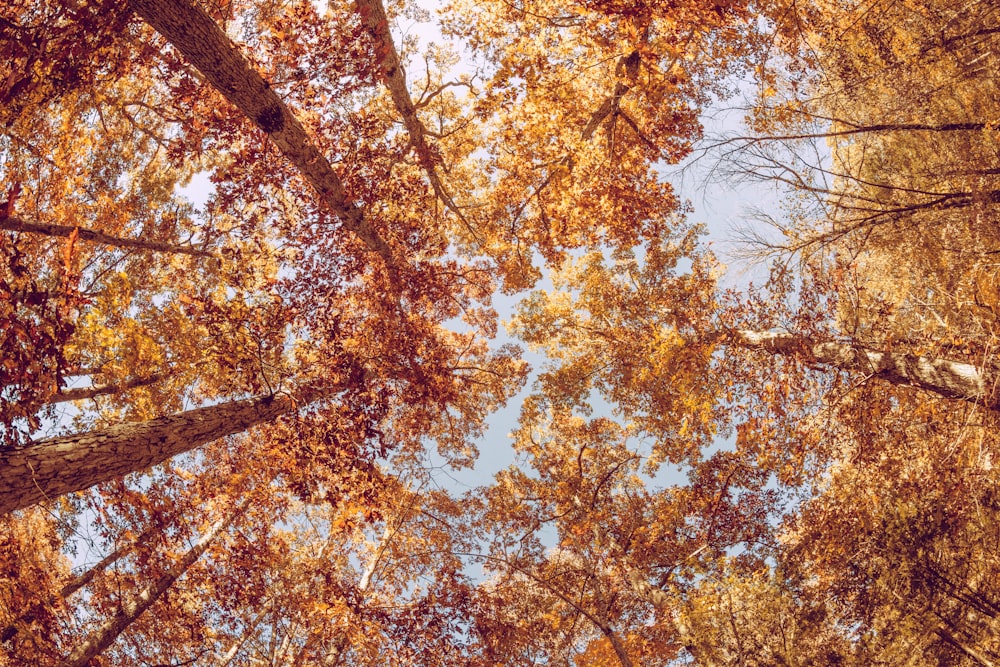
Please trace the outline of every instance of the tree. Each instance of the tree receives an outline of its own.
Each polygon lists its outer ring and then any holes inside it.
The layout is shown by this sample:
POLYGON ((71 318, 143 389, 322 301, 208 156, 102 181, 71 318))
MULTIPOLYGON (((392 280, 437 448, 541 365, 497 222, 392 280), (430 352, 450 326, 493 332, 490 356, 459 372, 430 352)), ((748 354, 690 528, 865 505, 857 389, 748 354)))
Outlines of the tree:
MULTIPOLYGON (((265 123, 265 129, 325 199, 327 205, 344 218, 347 228, 358 235, 367 246, 383 257, 390 277, 390 292, 395 293, 401 286, 398 281, 398 268, 388 247, 362 218, 361 210, 346 202, 340 178, 320 156, 302 128, 272 92, 269 97, 265 94, 266 107, 288 118, 278 128, 277 121, 265 123)), ((263 89, 263 80, 232 47, 207 14, 190 5, 175 7, 153 3, 144 9, 155 21, 166 19, 180 21, 181 25, 160 26, 175 38, 183 40, 199 30, 215 39, 195 44, 201 48, 211 45, 216 49, 203 58, 196 51, 188 54, 207 71, 216 84, 231 94, 232 100, 260 124, 261 114, 267 115, 265 111, 252 106, 261 102, 253 92, 255 88, 263 89), (226 66, 242 78, 238 85, 224 82, 226 66)), ((289 410, 288 401, 279 399, 273 404, 281 408, 268 410, 247 420, 238 418, 232 425, 238 429, 289 410)), ((169 448, 121 468, 116 474, 145 467, 179 451, 169 448)), ((192 444, 227 435, 226 429, 207 429, 204 438, 191 440, 192 444)), ((82 487, 101 480, 85 476, 75 483, 60 487, 60 491, 82 487)), ((21 458, 26 452, 16 454, 17 466, 32 468, 31 462, 21 458)), ((48 491, 40 488, 41 495, 35 492, 27 502, 39 499, 48 491)), ((174 429, 174 442, 187 436, 174 429)), ((85 456, 90 463, 98 462, 101 456, 85 456)), ((130 434, 119 434, 127 443, 130 434)), ((224 411, 216 409, 213 415, 223 415, 224 411)), ((96 432, 95 437, 104 438, 104 433, 96 432)), ((262 400, 271 406, 270 398, 266 397, 262 400)), ((42 452, 36 444, 32 452, 42 452)), ((68 444, 60 441, 56 446, 68 444)), ((195 47, 188 45, 189 51, 195 47)))
POLYGON ((771 243, 827 263, 834 254, 844 266, 857 268, 842 286, 841 314, 844 329, 871 342, 886 338, 924 350, 947 340, 979 357, 991 346, 994 323, 991 257, 996 245, 989 222, 995 214, 997 157, 991 149, 989 118, 995 105, 996 80, 988 64, 996 42, 996 10, 989 3, 971 2, 959 7, 932 1, 875 4, 869 7, 837 2, 797 14, 797 33, 786 37, 814 67, 806 77, 796 70, 781 76, 781 58, 776 58, 754 114, 759 135, 732 140, 748 149, 741 162, 756 176, 781 180, 808 202, 801 222, 781 223, 786 238, 771 243), (844 23, 858 26, 848 36, 835 27, 844 23), (807 147, 822 139, 829 145, 814 152, 807 147))
POLYGON ((822 596, 837 602, 831 611, 842 626, 852 628, 872 658, 901 664, 917 655, 942 664, 987 664, 996 660, 994 575, 995 559, 983 542, 995 539, 994 481, 990 472, 994 437, 988 429, 969 421, 947 420, 931 406, 870 393, 856 397, 879 416, 879 433, 854 424, 842 461, 833 466, 823 491, 803 505, 799 515, 787 523, 785 562, 797 586, 814 601, 822 596), (838 537, 834 540, 818 535, 819 522, 838 537))
POLYGON ((451 4, 440 22, 444 46, 397 39, 396 22, 421 13, 408 3, 195 3, 188 0, 139 0, 72 7, 15 3, 0 12, 3 207, 0 211, 4 340, 0 511, 7 512, 4 570, 12 581, 0 618, 5 647, 42 664, 538 664, 716 664, 899 661, 912 641, 943 661, 994 661, 993 505, 988 476, 997 399, 989 336, 988 270, 953 271, 930 251, 954 230, 965 248, 986 236, 966 215, 995 205, 989 137, 992 81, 962 49, 992 43, 992 7, 973 1, 974 18, 929 0, 874 5, 686 0, 671 3, 556 0, 451 4), (761 85, 750 144, 766 160, 776 142, 829 138, 835 147, 829 185, 768 163, 824 205, 826 228, 795 219, 788 246, 812 251, 798 267, 778 262, 765 289, 726 293, 717 285, 721 270, 661 169, 690 155, 704 106, 752 71, 761 85), (440 489, 439 467, 472 465, 490 414, 522 389, 528 373, 519 349, 496 342, 498 293, 521 299, 510 331, 546 358, 513 433, 518 460, 490 485, 463 496, 440 489), (875 273, 898 262, 952 301, 935 326, 916 326, 921 286, 875 273), (63 558, 84 519, 101 535, 95 568, 76 579, 63 558), (214 188, 197 207, 178 191, 195 176, 214 188), (959 529, 923 519, 937 502, 959 529), (63 399, 75 400, 75 413, 55 423, 63 399), (974 283, 981 289, 974 309, 961 301, 974 283), (877 523, 888 549, 867 542, 877 523), (35 592, 24 579, 48 568, 35 592), (921 141, 935 152, 921 169, 921 141), (906 476, 928 489, 926 505, 906 476))
MULTIPOLYGON (((344 183, 320 154, 316 145, 286 104, 267 88, 263 78, 232 45, 208 14, 191 4, 152 2, 135 8, 164 34, 172 44, 204 74, 215 89, 219 90, 265 132, 320 195, 328 209, 340 218, 347 230, 356 234, 366 248, 375 252, 385 263, 388 283, 378 289, 388 289, 391 303, 413 290, 443 289, 443 293, 457 294, 432 274, 438 270, 417 272, 403 281, 400 271, 410 272, 409 264, 404 255, 394 259, 393 251, 363 217, 363 209, 346 201, 344 183), (194 35, 203 35, 204 39, 194 39, 194 35)), ((409 340, 420 340, 432 331, 414 320, 416 301, 410 298, 410 311, 398 322, 409 340)), ((18 221, 16 227, 18 232, 61 234, 67 229, 66 225, 30 225, 8 213, 7 221, 18 221)), ((127 247, 134 246, 120 237, 113 237, 101 231, 88 229, 75 232, 76 236, 127 247)), ((382 29, 377 6, 367 12, 369 30, 386 51, 387 34, 382 29)), ((412 101, 408 107, 398 81, 392 85, 397 104, 404 116, 413 116, 416 112, 412 101)), ((170 106, 152 107, 154 114, 154 122, 166 127, 174 121, 165 110, 170 106)), ((426 136, 421 135, 421 124, 411 117, 409 123, 411 134, 419 135, 414 141, 426 143, 426 136)), ((137 59, 129 61, 129 75, 140 77, 144 64, 137 59)), ((140 245, 143 249, 161 252, 176 247, 167 245, 146 245, 145 241, 140 245)), ((440 180, 425 156, 423 171, 434 180, 440 180)), ((253 385, 269 384, 265 369, 261 368, 253 385)), ((301 294, 302 307, 314 308, 316 302, 307 294, 301 294)), ((635 78, 635 62, 621 63, 629 77, 635 78)), ((581 135, 589 142, 596 126, 591 121, 581 135)), ((438 320, 458 311, 427 313, 432 320, 438 320)), ((373 302, 367 299, 357 307, 371 315, 373 302)), ((413 360, 414 351, 420 346, 409 343, 403 354, 413 360)), ((568 237, 557 242, 571 247, 581 242, 568 237)), ((320 342, 326 335, 318 328, 310 335, 320 342)), ((273 337, 279 334, 282 325, 280 321, 267 334, 273 337)), ((468 296, 460 296, 457 300, 459 307, 464 303, 471 305, 468 296)), ((183 144, 183 136, 180 142, 165 139, 157 144, 183 144)), ((438 196, 443 197, 443 184, 434 186, 438 196)), ((126 115, 126 119, 134 126, 137 121, 135 117, 126 115)), ((455 271, 448 269, 449 280, 454 281, 455 271)), ((390 311, 386 315, 390 320, 400 317, 390 311)), ((134 381, 121 379, 116 384, 127 385, 134 381)), ((481 287, 474 282, 468 286, 480 292, 481 287)), ((425 387, 429 384, 426 377, 419 380, 425 387)), ((737 12, 735 21, 746 19, 737 12)), ((185 165, 176 178, 183 178, 185 165)), ((31 109, 26 108, 20 115, 26 115, 31 109)), ((10 207, 17 203, 12 195, 10 207)), ((620 89, 615 95, 622 95, 626 92, 620 89)), ((425 153, 430 149, 417 147, 425 153)), ((428 344, 437 345, 431 338, 428 344)), ((459 281, 460 289, 467 290, 459 281)), ((231 316, 237 313, 227 313, 223 316, 231 316)), ((298 308, 293 300, 292 309, 298 308)), ((55 383, 63 381, 57 376, 55 383)), ((372 296, 381 297, 377 291, 372 296)), ((323 327, 325 322, 315 322, 323 327)), ((445 267, 453 262, 445 261, 445 267)), ((227 311, 233 307, 227 303, 227 311)), ((124 469, 136 469, 134 465, 124 469)))
POLYGON ((60 550, 62 542, 54 524, 41 509, 25 511, 19 518, 9 515, 2 519, 2 563, 4 584, 0 599, 0 618, 4 628, 0 655, 12 656, 11 648, 16 647, 18 655, 25 660, 33 659, 40 663, 54 663, 58 655, 49 650, 43 638, 59 634, 59 617, 49 605, 38 603, 39 598, 47 601, 57 599, 61 579, 69 573, 69 560, 60 550), (21 641, 11 644, 22 627, 21 641))
POLYGON ((72 651, 63 663, 69 667, 81 667, 90 663, 92 659, 110 646, 126 628, 161 598, 167 590, 208 548, 221 532, 237 519, 249 502, 245 500, 242 506, 233 511, 231 515, 216 522, 201 537, 180 559, 161 576, 136 595, 135 599, 129 601, 110 619, 104 623, 72 651))
POLYGON ((742 574, 739 567, 733 567, 714 577, 704 579, 693 591, 683 611, 684 622, 688 628, 689 643, 685 648, 700 665, 832 665, 871 664, 836 620, 823 601, 803 596, 799 589, 782 580, 780 574, 764 569, 742 574))
POLYGON ((2 454, 3 484, 0 495, 4 499, 0 511, 7 512, 57 497, 65 493, 82 490, 102 482, 122 477, 131 472, 138 472, 207 443, 274 419, 295 409, 297 405, 296 399, 288 396, 265 396, 202 408, 141 423, 123 423, 106 429, 41 441, 2 454))

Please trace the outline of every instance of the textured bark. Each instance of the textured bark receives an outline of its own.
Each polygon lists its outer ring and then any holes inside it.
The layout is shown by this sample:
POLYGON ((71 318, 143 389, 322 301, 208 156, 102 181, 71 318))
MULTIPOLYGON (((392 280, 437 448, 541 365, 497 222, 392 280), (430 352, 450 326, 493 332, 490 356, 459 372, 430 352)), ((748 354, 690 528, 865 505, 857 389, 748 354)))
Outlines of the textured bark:
POLYGON ((319 396, 296 400, 288 396, 265 396, 229 402, 138 423, 128 422, 102 429, 38 441, 21 448, 0 452, 0 514, 18 509, 144 469, 219 438, 242 431, 254 425, 270 421, 319 396))
POLYGON ((122 604, 118 612, 94 632, 66 658, 61 667, 83 667, 109 647, 131 623, 138 618, 167 591, 172 584, 190 568, 218 536, 223 531, 244 512, 249 502, 245 502, 228 517, 215 523, 179 561, 152 584, 143 590, 134 598, 122 604))
POLYGON ((350 202, 339 176, 283 101, 241 53, 224 32, 205 11, 188 0, 131 0, 130 6, 202 73, 209 83, 268 135, 271 140, 317 192, 324 203, 369 249, 379 254, 393 272, 393 259, 391 249, 371 223, 365 219, 362 209, 350 202))
POLYGON ((950 398, 965 400, 993 410, 1000 409, 996 388, 999 378, 994 373, 971 364, 941 358, 877 350, 849 343, 830 341, 818 342, 808 337, 786 333, 739 330, 731 332, 724 336, 725 343, 739 347, 763 349, 774 354, 797 356, 810 364, 865 374, 893 384, 920 388, 950 398))
POLYGON ((418 157, 420 164, 440 201, 455 214, 472 234, 479 237, 443 183, 437 168, 437 163, 428 140, 426 129, 417 114, 417 108, 410 96, 403 68, 388 26, 388 19, 381 0, 357 0, 355 7, 375 45, 380 71, 396 108, 402 118, 418 157))
POLYGON ((154 241, 146 239, 132 239, 113 236, 97 231, 77 226, 35 223, 27 221, 18 217, 0 217, 0 229, 4 230, 44 235, 56 237, 69 237, 75 230, 78 239, 114 247, 175 254, 184 254, 197 257, 215 257, 214 253, 191 246, 154 241))
POLYGON ((403 118, 404 124, 422 163, 426 167, 434 168, 426 135, 426 130, 416 114, 416 108, 410 97, 406 83, 405 72, 402 66, 388 26, 388 20, 381 0, 357 0, 355 6, 364 26, 375 43, 379 69, 397 110, 403 118))
POLYGON ((416 108, 409 94, 404 71, 388 26, 388 20, 381 0, 357 0, 356 9, 375 44, 379 67, 384 82, 389 91, 395 107, 400 114, 423 167, 427 172, 435 191, 444 190, 438 176, 424 126, 418 117, 416 108))
MULTIPOLYGON (((581 135, 583 139, 590 141, 598 127, 611 115, 613 120, 620 112, 620 103, 622 98, 636 82, 639 73, 641 62, 641 55, 639 51, 634 51, 629 54, 621 56, 618 61, 616 69, 616 76, 619 80, 615 84, 612 94, 605 99, 597 110, 593 112, 581 135)), ((641 134, 636 127, 637 134, 641 134)))
POLYGON ((166 378, 166 374, 154 374, 154 375, 132 379, 126 382, 62 390, 47 400, 48 404, 95 398, 99 396, 119 393, 126 390, 151 385, 166 378))

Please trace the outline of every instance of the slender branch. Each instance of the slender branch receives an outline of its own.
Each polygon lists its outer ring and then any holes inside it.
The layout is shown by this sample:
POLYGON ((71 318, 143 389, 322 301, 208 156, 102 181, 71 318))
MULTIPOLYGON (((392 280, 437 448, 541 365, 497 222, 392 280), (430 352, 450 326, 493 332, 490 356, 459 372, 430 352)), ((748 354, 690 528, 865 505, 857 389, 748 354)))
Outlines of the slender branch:
POLYGON ((71 401, 91 399, 100 396, 120 393, 127 390, 152 385, 166 378, 166 374, 160 373, 128 380, 124 382, 61 390, 47 401, 52 404, 71 401))
POLYGON ((251 622, 246 626, 244 631, 240 638, 233 643, 222 659, 221 663, 221 667, 228 667, 263 619, 271 610, 272 602, 267 602, 251 622))
POLYGON ((977 664, 983 667, 995 667, 996 663, 991 660, 980 650, 976 646, 970 645, 962 641, 953 634, 942 624, 942 625, 934 630, 936 634, 950 644, 957 648, 971 659, 977 664))
POLYGON ((119 248, 128 248, 156 252, 188 255, 198 257, 216 257, 215 253, 190 246, 143 239, 133 239, 114 236, 95 230, 78 226, 30 222, 18 217, 0 217, 0 230, 37 234, 55 237, 68 237, 75 232, 78 239, 91 242, 119 248))
POLYGON ((834 121, 850 127, 843 130, 831 130, 822 132, 779 135, 757 136, 741 136, 729 137, 708 146, 709 150, 736 143, 741 143, 749 145, 767 142, 794 141, 812 139, 821 139, 862 134, 880 134, 896 132, 921 131, 930 132, 981 131, 990 126, 986 123, 976 122, 946 123, 942 124, 897 123, 866 125, 857 125, 840 119, 834 121))

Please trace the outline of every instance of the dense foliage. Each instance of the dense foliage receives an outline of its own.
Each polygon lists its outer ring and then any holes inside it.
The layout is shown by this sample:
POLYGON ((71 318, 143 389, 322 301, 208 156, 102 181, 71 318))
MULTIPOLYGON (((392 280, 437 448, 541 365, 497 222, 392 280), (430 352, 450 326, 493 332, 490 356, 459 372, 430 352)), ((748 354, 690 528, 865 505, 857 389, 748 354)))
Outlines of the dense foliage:
POLYGON ((992 665, 1000 661, 1000 505, 997 335, 1000 331, 998 91, 1000 10, 987 0, 674 0, 453 0, 432 13, 416 2, 10 0, 0 16, 0 665, 992 665), (704 242, 704 227, 664 173, 706 152, 724 172, 784 185, 784 206, 753 234, 770 275, 765 285, 720 288, 725 269, 704 242), (479 450, 511 447, 511 463, 471 491, 449 481, 451 470, 476 467, 479 450), (743 104, 746 122, 729 136, 705 139, 700 118, 710 108, 743 104), (512 401, 521 412, 506 437, 486 420, 512 401), (192 182, 208 194, 192 204, 192 182))

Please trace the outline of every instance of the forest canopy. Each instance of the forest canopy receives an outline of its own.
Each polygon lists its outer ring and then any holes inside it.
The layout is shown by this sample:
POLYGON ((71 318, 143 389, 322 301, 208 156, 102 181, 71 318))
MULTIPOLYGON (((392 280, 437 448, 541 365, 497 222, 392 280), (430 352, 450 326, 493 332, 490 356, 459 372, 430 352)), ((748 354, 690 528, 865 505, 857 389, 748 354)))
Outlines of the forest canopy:
POLYGON ((1000 333, 1000 7, 986 0, 452 0, 432 7, 407 0, 7 0, 0 20, 0 665, 326 665, 508 666, 993 665, 1000 663, 1000 357, 994 356, 1000 333), (745 222, 745 259, 721 261, 707 241, 702 212, 679 192, 675 174, 690 169, 781 191, 781 205, 745 222), (705 114, 734 109, 741 122, 706 131, 705 114), (483 472, 479 452, 511 452, 499 472, 483 472), (725 273, 750 268, 764 277, 754 285, 725 273), (478 475, 475 489, 451 477, 463 469, 478 475))

